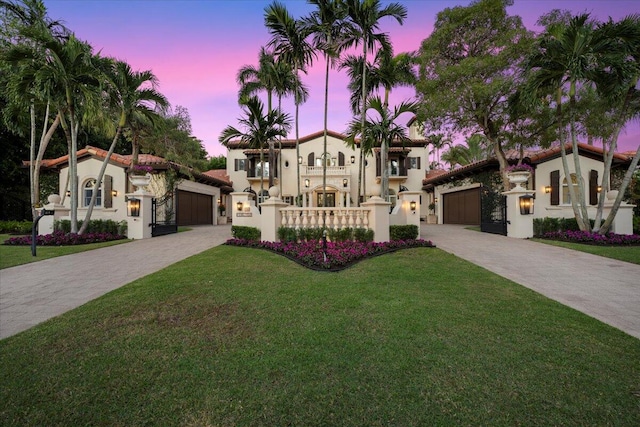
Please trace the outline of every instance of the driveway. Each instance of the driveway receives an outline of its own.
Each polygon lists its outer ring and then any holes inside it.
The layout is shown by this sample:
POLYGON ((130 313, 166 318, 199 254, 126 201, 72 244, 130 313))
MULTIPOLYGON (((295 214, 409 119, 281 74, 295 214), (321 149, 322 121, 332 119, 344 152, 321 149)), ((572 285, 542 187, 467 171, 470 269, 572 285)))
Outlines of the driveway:
POLYGON ((437 247, 480 266, 619 329, 635 337, 640 339, 640 265, 619 261, 585 253, 526 240, 468 230, 464 226, 448 225, 425 225, 421 225, 421 237, 432 241, 437 247))
POLYGON ((132 242, 61 257, 53 258, 33 263, 0 270, 0 339, 16 334, 48 319, 57 316, 135 280, 164 268, 176 262, 223 243, 231 237, 231 225, 226 226, 198 226, 189 231, 132 242))

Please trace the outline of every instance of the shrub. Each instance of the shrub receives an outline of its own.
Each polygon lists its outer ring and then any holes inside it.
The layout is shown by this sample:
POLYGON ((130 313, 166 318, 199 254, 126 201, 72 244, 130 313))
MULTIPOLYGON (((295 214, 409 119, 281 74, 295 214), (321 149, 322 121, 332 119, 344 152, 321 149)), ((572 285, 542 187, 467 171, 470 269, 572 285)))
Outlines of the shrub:
POLYGON ((357 229, 354 229, 354 239, 355 241, 363 243, 372 242, 374 238, 374 231, 370 229, 359 228, 355 228, 357 229))
POLYGON ((560 231, 560 223, 559 218, 544 217, 546 218, 534 219, 533 222, 533 230, 534 236, 538 237, 543 235, 549 232, 555 232, 560 231))
POLYGON ((585 243, 597 245, 640 245, 640 235, 622 235, 611 233, 604 235, 597 233, 582 231, 577 231, 567 230, 569 231, 552 232, 544 234, 542 237, 547 239, 579 243, 585 243))
MULTIPOLYGON (((54 233, 46 235, 38 235, 36 238, 36 244, 39 246, 63 246, 105 242, 109 241, 125 239, 127 236, 108 233, 87 233, 80 235, 73 233, 65 233, 61 231, 54 231, 54 233)), ((6 245, 12 245, 16 246, 31 245, 32 240, 31 235, 27 235, 8 239, 3 243, 6 245)))
POLYGON ((634 216, 633 219, 633 233, 636 234, 640 235, 640 216, 634 216))
POLYGON ((241 226, 232 226, 231 232, 233 237, 237 239, 240 239, 252 241, 258 241, 261 237, 261 233, 259 229, 255 227, 241 226))
POLYGON ((279 227, 277 232, 279 241, 282 242, 297 242, 298 238, 298 234, 295 228, 287 227, 279 227))
POLYGON ((0 233, 21 234, 26 234, 31 233, 32 229, 32 221, 0 221, 0 233))
POLYGON ((306 241, 317 241, 322 239, 323 228, 302 228, 298 230, 298 238, 301 242, 306 241))
POLYGON ((337 229, 339 230, 331 229, 328 230, 328 235, 329 239, 333 242, 338 242, 353 241, 353 228, 348 228, 337 229))
POLYGON ((417 239, 419 234, 419 230, 417 225, 391 225, 390 228, 390 240, 412 240, 417 239))
MULTIPOLYGON (((111 220, 94 219, 96 220, 90 220, 86 233, 105 233, 117 235, 126 235, 127 229, 127 224, 126 220, 118 222, 111 220)), ((70 220, 56 220, 54 223, 54 231, 61 231, 65 233, 70 233, 71 229, 71 224, 70 220)), ((84 221, 78 221, 78 230, 82 225, 84 221)))

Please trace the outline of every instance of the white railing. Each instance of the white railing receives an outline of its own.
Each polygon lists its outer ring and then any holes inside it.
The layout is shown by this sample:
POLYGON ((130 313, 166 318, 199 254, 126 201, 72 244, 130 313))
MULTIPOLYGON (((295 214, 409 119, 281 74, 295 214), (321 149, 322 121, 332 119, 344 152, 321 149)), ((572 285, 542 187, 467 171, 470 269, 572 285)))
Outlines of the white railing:
POLYGON ((345 208, 338 207, 326 208, 311 207, 307 208, 294 207, 280 208, 282 226, 296 229, 305 228, 317 228, 325 226, 336 230, 346 228, 369 228, 369 219, 370 209, 361 207, 345 208))
MULTIPOLYGON (((345 166, 326 166, 326 174, 329 176, 335 176, 350 175, 349 167, 345 166)), ((306 175, 303 171, 303 175, 316 176, 323 176, 323 166, 306 166, 306 175)))

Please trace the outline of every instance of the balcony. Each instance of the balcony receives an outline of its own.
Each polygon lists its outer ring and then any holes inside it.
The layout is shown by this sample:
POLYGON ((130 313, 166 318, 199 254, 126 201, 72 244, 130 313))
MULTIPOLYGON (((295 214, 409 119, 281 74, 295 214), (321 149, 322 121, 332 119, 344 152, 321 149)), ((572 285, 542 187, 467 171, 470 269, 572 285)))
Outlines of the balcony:
MULTIPOLYGON (((326 175, 333 177, 346 177, 350 176, 350 168, 347 166, 326 166, 326 175)), ((310 177, 323 175, 323 166, 303 166, 301 169, 301 175, 310 177)))

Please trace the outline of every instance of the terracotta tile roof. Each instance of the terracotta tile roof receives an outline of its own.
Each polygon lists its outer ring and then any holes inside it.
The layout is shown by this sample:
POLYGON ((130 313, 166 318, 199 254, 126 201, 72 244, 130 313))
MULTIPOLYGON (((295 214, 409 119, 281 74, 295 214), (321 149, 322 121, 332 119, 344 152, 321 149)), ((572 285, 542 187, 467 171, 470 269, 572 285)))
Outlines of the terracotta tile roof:
POLYGON ((222 169, 212 169, 214 170, 210 170, 203 172, 203 174, 211 177, 231 183, 230 177, 227 175, 226 170, 222 169))
MULTIPOLYGON (((150 166, 159 171, 171 168, 179 172, 184 169, 185 167, 174 162, 170 162, 163 158, 152 154, 139 154, 138 159, 138 163, 150 166)), ((199 173, 190 168, 186 168, 195 178, 206 183, 215 185, 228 192, 233 191, 232 184, 228 176, 220 177, 203 173, 199 173)), ((78 159, 91 156, 101 159, 105 159, 109 151, 91 146, 87 146, 77 152, 78 159)), ((55 159, 43 159, 42 168, 58 168, 67 164, 69 160, 69 154, 55 159)), ((110 158, 110 162, 124 168, 131 167, 132 155, 124 155, 113 153, 110 158)), ((28 165, 28 161, 23 163, 28 165)))
MULTIPOLYGON (((423 181, 423 186, 429 187, 447 180, 453 180, 458 177, 463 177, 482 170, 490 168, 497 168, 499 164, 496 158, 489 158, 442 173, 434 174, 429 173, 423 181)), ((561 156, 560 145, 546 149, 536 150, 525 150, 523 160, 524 163, 535 165, 554 158, 561 156)), ((578 148, 583 154, 602 159, 603 153, 603 149, 598 147, 580 143, 578 143, 578 148)), ((518 161, 520 155, 518 150, 509 150, 504 153, 509 163, 514 164, 518 161)), ((625 153, 614 153, 614 163, 625 163, 630 162, 632 157, 625 153)), ((572 152, 572 147, 570 143, 565 145, 568 154, 572 152)))

